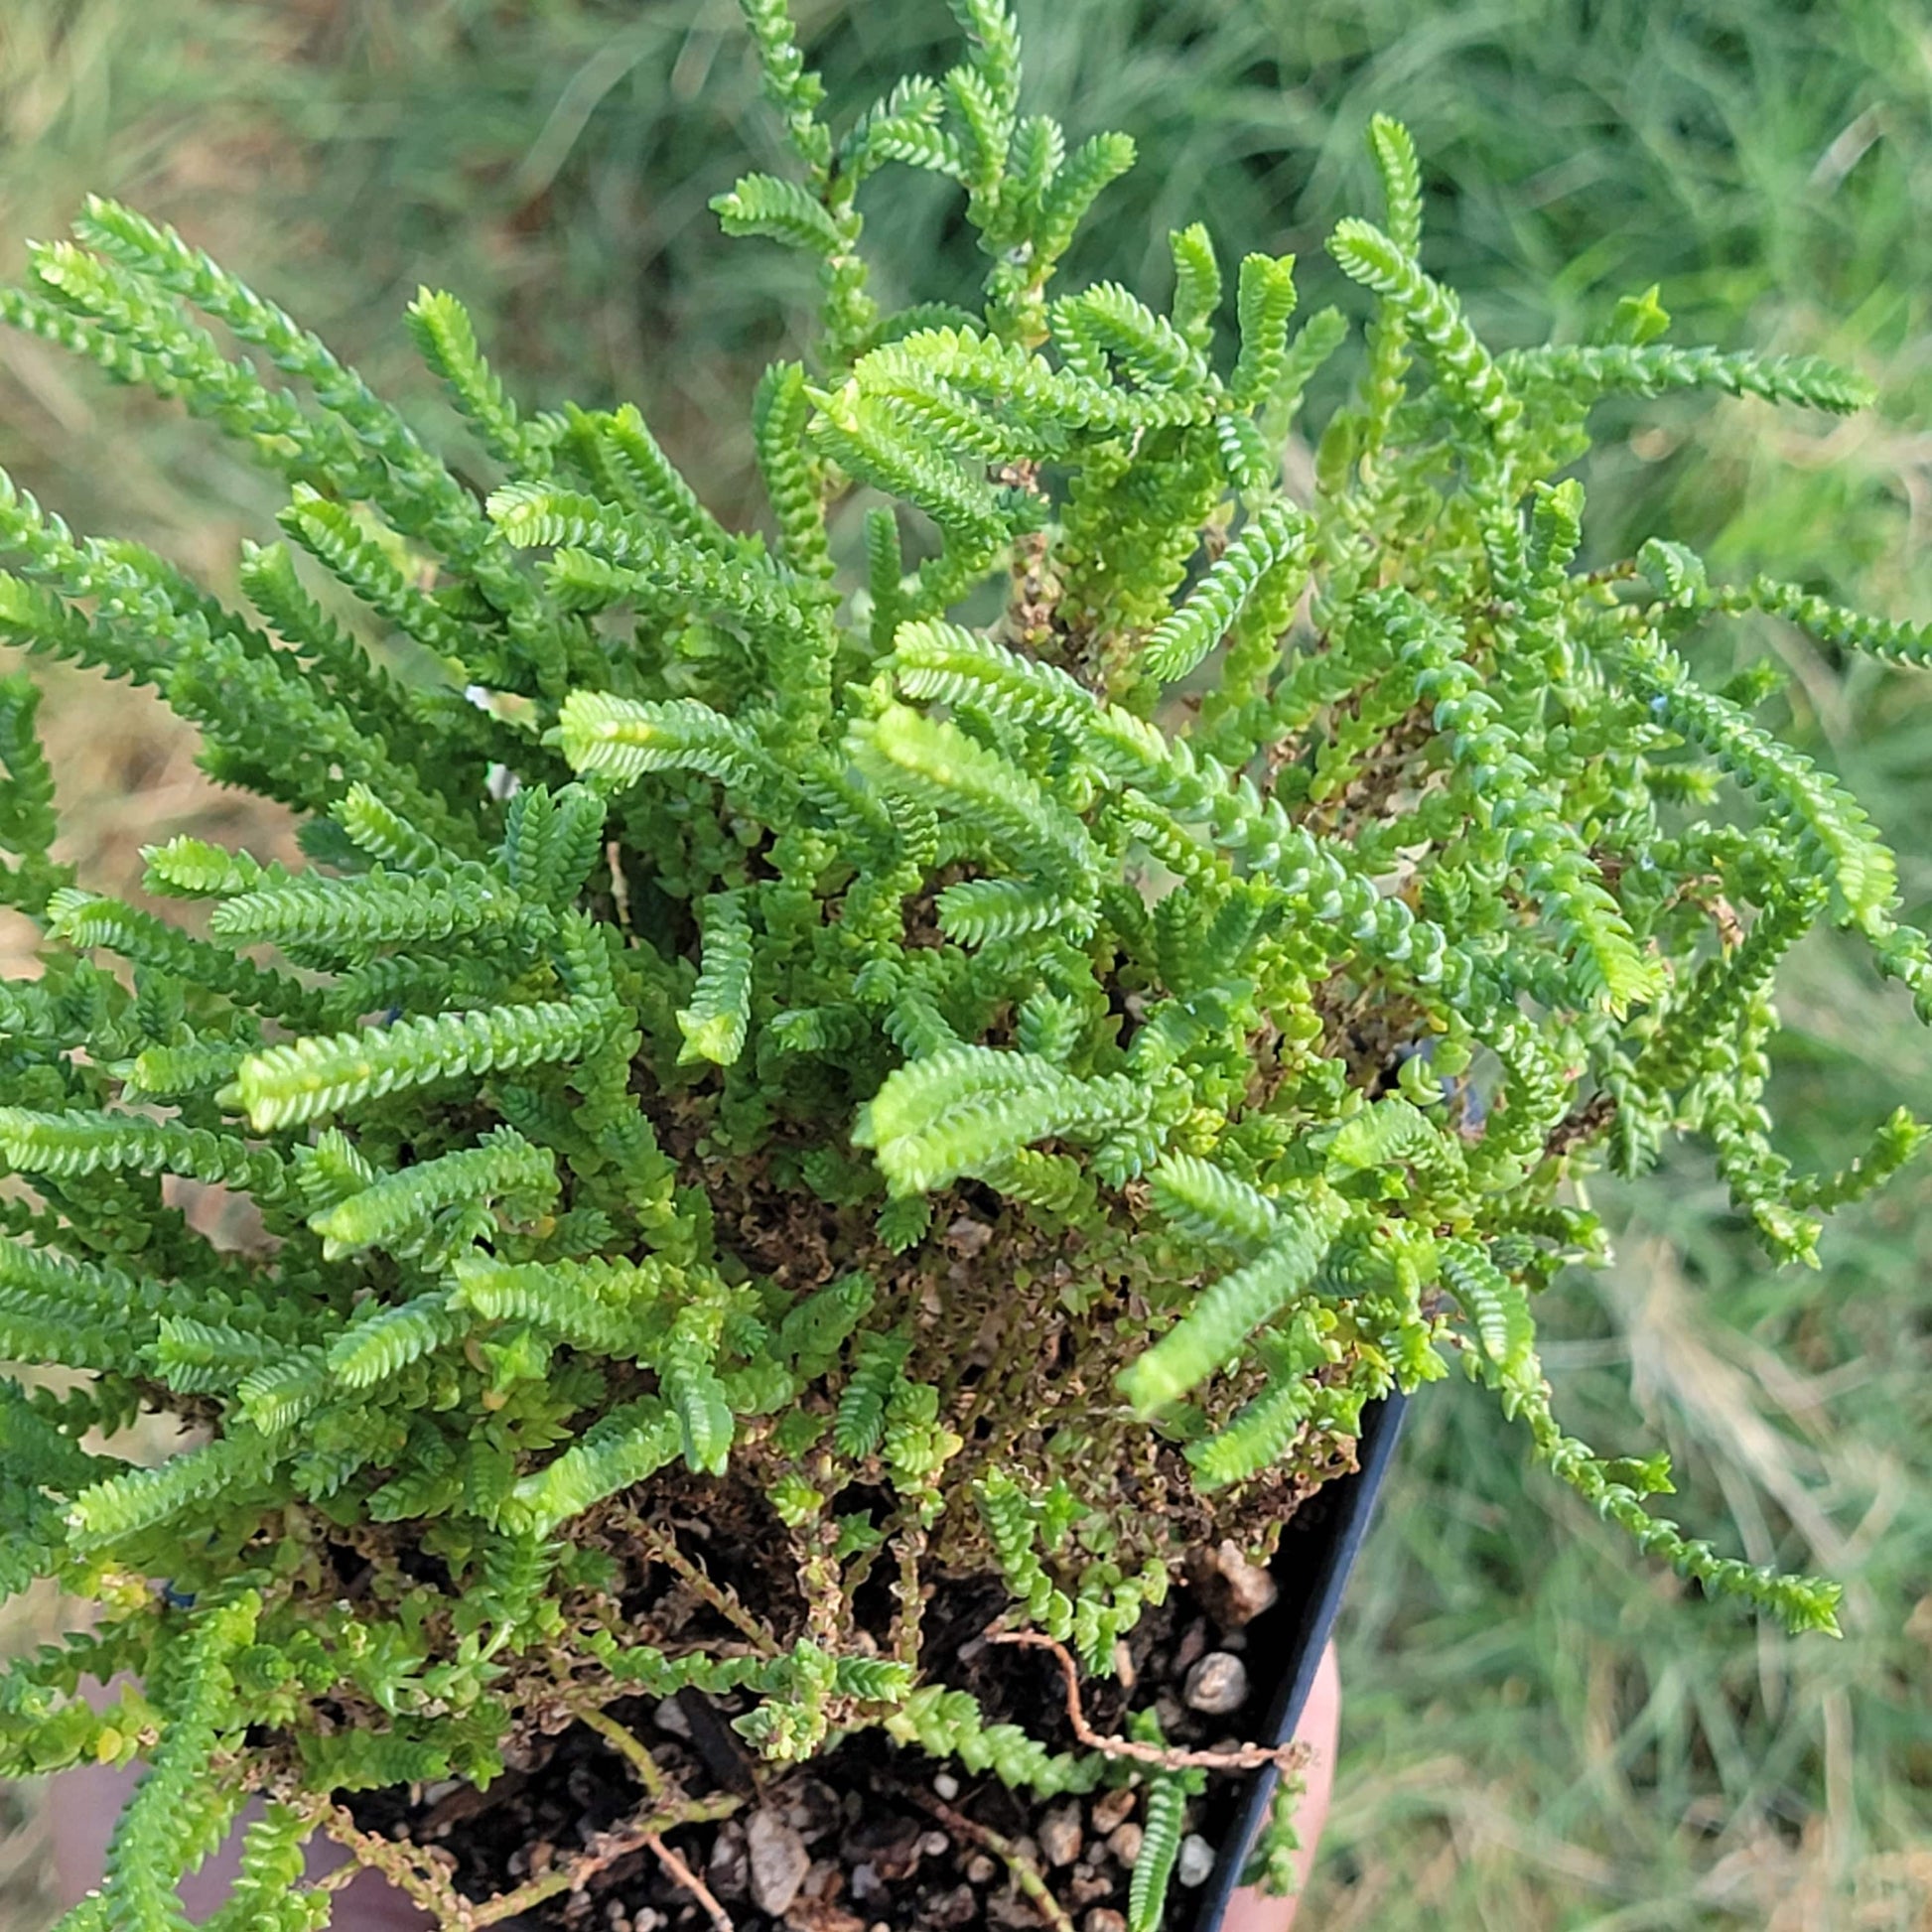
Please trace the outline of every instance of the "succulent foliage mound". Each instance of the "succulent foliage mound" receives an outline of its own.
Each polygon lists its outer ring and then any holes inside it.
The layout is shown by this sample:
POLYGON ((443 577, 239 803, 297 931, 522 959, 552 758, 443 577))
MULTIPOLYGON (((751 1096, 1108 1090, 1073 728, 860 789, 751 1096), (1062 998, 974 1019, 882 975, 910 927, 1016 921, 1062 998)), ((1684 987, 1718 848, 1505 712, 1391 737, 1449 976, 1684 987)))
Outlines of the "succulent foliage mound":
MULTIPOLYGON (((530 1715, 689 1687, 756 1697, 739 1727, 769 1758, 800 1760, 860 1726, 1046 1794, 1148 1772, 1143 1753, 1055 1752, 921 1669, 921 1602, 934 1578, 998 1570, 1016 1626, 1065 1645, 1092 1675, 1205 1537, 1256 1546, 1347 1449, 1364 1403, 1463 1365, 1525 1423, 1532 1451, 1659 1560, 1797 1628, 1832 1628, 1834 1588, 1728 1560, 1648 1510, 1664 1460, 1602 1460, 1556 1423, 1535 1349, 1535 1292, 1601 1241, 1576 1176, 1646 1169, 1671 1133, 1701 1134, 1775 1258, 1808 1259, 1822 1214, 1879 1183, 1922 1139, 1901 1113, 1843 1173, 1793 1174, 1762 1107, 1778 959, 1821 920, 1863 933, 1879 968, 1932 1008, 1925 939, 1895 919, 1894 863, 1848 792, 1754 721, 1772 677, 1700 678, 1700 637, 1715 619, 1767 610, 1836 646, 1921 661, 1932 640, 1769 581, 1725 588, 1670 542, 1586 574, 1574 463, 1598 399, 1702 386, 1843 412, 1862 386, 1827 365, 1672 347, 1653 296, 1624 301, 1601 341, 1492 356, 1419 261, 1421 190, 1407 136, 1376 122, 1383 220, 1343 220, 1330 252, 1371 301, 1358 384, 1310 444, 1295 441, 1304 386, 1352 330, 1333 309, 1297 321, 1293 262, 1250 255, 1235 274, 1233 357, 1213 353, 1227 291, 1202 229, 1178 231, 1166 313, 1111 284, 1053 293, 1054 263, 1133 147, 1018 113, 1018 38, 1001 0, 955 0, 972 51, 833 133, 777 0, 746 6, 797 173, 748 176, 718 207, 725 225, 819 257, 825 301, 812 363, 771 367, 754 403, 769 529, 728 530, 693 495, 633 409, 521 414, 449 296, 424 293, 409 324, 475 445, 458 474, 315 338, 169 230, 97 202, 1 304, 7 320, 210 418, 288 483, 281 539, 246 551, 231 607, 138 544, 78 536, 0 479, 0 634, 152 687, 203 730, 208 770, 293 808, 310 863, 297 871, 183 838, 147 855, 179 921, 88 895, 65 866, 27 679, 0 684, 4 896, 46 930, 44 976, 0 989, 0 1355, 76 1374, 0 1383, 0 1588, 51 1576, 102 1606, 96 1629, 0 1677, 0 1771, 150 1756, 82 1927, 177 1927, 174 1883, 255 1788, 275 1795, 221 1928, 324 1925, 330 1894, 292 1885, 301 1844, 341 1793, 455 1775, 486 1782, 530 1715), (714 1648, 653 1649, 621 1614, 625 1550, 654 1549, 653 1496, 751 1493, 784 1558, 714 1648), (990 262, 982 313, 875 307, 855 195, 890 163, 956 180, 990 262), (193 1444, 151 1468, 100 1448, 145 1409, 179 1415, 193 1444), (97 1711, 75 1689, 123 1671, 140 1682, 97 1711), (353 1602, 338 1587, 344 1551, 375 1579, 353 1602)), ((1173 1847, 1151 1831, 1135 1917, 1158 1926, 1173 1847)))

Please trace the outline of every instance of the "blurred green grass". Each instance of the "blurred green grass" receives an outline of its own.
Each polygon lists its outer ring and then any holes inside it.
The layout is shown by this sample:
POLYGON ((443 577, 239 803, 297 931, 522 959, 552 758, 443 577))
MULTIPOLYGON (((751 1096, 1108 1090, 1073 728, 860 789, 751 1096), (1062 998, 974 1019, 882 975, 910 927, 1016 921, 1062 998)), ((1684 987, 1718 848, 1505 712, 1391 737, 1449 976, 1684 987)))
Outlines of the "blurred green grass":
MULTIPOLYGON (((1793 1644, 1694 1602, 1523 1464, 1523 1445, 1476 1393, 1445 1386, 1416 1406, 1402 1467, 1354 1588, 1346 1650, 1345 1765, 1304 1926, 1449 1932, 1710 1928, 1891 1932, 1932 1921, 1932 1174, 1915 1174, 1829 1234, 1822 1274, 1770 1271, 1691 1149, 1650 1184, 1610 1199, 1624 1233, 1613 1269, 1560 1283, 1543 1308, 1552 1368, 1572 1426, 1606 1449, 1665 1440, 1679 1455, 1684 1520, 1754 1557, 1821 1566, 1848 1582, 1845 1642, 1793 1644)), ((1682 339, 1837 353, 1880 382, 1878 410, 1830 430, 1749 404, 1648 408, 1612 430, 1587 468, 1593 552, 1622 555, 1653 528, 1705 545, 1726 573, 1768 568, 1909 616, 1932 612, 1932 25, 1920 0, 1021 0, 1035 101, 1071 125, 1131 130, 1144 163, 1108 196, 1073 270, 1165 288, 1165 228, 1205 213, 1230 259, 1247 247, 1300 250, 1311 304, 1330 294, 1317 243, 1335 214, 1369 199, 1360 130, 1376 109, 1410 122, 1428 166, 1430 258, 1499 344, 1586 332, 1620 295, 1658 281, 1682 339)), ((724 504, 743 498, 750 365, 787 341, 806 293, 787 258, 717 237, 705 201, 772 152, 731 0, 8 0, 0 19, 0 262, 60 225, 90 187, 170 216, 433 415, 396 319, 421 280, 460 292, 531 400, 633 398, 724 504)), ((107 393, 34 343, 0 348, 0 462, 77 523, 148 536, 219 584, 265 503, 257 480, 166 408, 107 393)), ((1932 1113, 1932 1044, 1860 964, 1824 945, 1792 963, 1777 1082, 1794 1157, 1838 1159, 1897 1094, 1932 1113)), ((188 765, 192 744, 139 699, 71 678, 51 709, 74 851, 89 885, 126 886, 135 842, 178 827, 233 836, 247 821, 188 765)), ((1790 726, 1844 769, 1901 845, 1908 916, 1932 901, 1932 687, 1864 664, 1846 666, 1768 624, 1735 647, 1781 653, 1793 673, 1790 726)), ((800 6, 838 102, 859 107, 903 66, 947 63, 953 28, 936 0, 854 6, 800 6)), ((943 193, 885 176, 866 205, 892 293, 959 294, 977 275, 969 239, 943 193)), ((33 1932, 47 1917, 24 1823, 0 1859, 0 1922, 33 1932)))

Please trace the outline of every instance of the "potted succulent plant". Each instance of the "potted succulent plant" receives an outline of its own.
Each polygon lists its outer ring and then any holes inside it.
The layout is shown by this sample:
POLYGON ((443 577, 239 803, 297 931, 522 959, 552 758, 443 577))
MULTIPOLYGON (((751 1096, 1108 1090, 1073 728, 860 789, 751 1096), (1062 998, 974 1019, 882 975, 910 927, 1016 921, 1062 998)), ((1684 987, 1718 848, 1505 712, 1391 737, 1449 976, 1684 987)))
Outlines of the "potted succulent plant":
POLYGON ((1834 1587, 1727 1559, 1649 1511, 1662 1457, 1602 1458, 1560 1429, 1535 1352, 1535 1292, 1602 1239, 1578 1180, 1596 1163, 1640 1173, 1672 1131, 1700 1133, 1775 1258, 1805 1258, 1822 1212, 1879 1183, 1923 1138, 1900 1112, 1843 1173, 1795 1175, 1770 1143, 1762 1099, 1777 960, 1814 923, 1852 927, 1926 1007, 1927 942, 1896 919, 1893 861, 1841 785, 1752 720, 1775 676, 1698 677, 1701 628, 1766 611, 1840 647, 1922 658, 1927 639, 1770 581, 1725 588, 1675 544, 1579 570, 1587 416, 1601 397, 1699 386, 1845 411, 1863 387, 1825 364, 1670 347, 1654 293, 1621 303, 1601 342, 1492 355, 1419 261, 1421 186, 1403 130, 1374 123, 1384 219, 1341 221, 1328 252, 1374 303, 1355 386, 1300 441, 1304 394, 1350 335, 1334 309, 1298 324, 1292 263, 1249 255, 1222 354, 1223 276, 1202 228, 1178 231, 1166 312, 1111 284, 1057 292, 1054 267, 1132 144, 1018 112, 1019 40, 1003 0, 956 0, 970 52, 834 133, 779 0, 745 5, 796 172, 742 180, 721 218, 817 258, 825 297, 809 360, 769 368, 752 407, 769 517, 733 530, 698 501, 632 408, 520 413, 450 296, 420 296, 409 326, 463 419, 461 470, 301 327, 168 229, 96 202, 3 304, 6 319, 213 419, 288 483, 281 539, 247 549, 226 603, 139 544, 81 537, 5 484, 0 635, 151 686, 204 732, 207 769, 300 815, 304 867, 175 837, 148 852, 148 886, 179 917, 91 896, 63 863, 30 680, 0 684, 5 897, 45 929, 42 977, 0 989, 0 1355, 72 1374, 0 1383, 0 1587, 48 1576, 96 1606, 92 1626, 0 1677, 0 1772, 147 1762, 72 1932, 178 1926, 177 1880, 257 1801, 221 1932, 326 1925, 339 1879, 303 1875, 306 1841, 331 1839, 441 1924, 847 1929, 1016 1924, 1119 1932, 1216 1922, 1234 1878, 1282 1876, 1282 1718, 1349 1552, 1402 1396, 1458 1361, 1524 1423, 1527 1449, 1660 1562, 1798 1630, 1832 1628, 1834 1587), (909 164, 956 180, 989 261, 984 310, 881 309, 869 285, 859 191, 909 164), (142 1412, 178 1419, 180 1451, 138 1467, 114 1440, 142 1412))

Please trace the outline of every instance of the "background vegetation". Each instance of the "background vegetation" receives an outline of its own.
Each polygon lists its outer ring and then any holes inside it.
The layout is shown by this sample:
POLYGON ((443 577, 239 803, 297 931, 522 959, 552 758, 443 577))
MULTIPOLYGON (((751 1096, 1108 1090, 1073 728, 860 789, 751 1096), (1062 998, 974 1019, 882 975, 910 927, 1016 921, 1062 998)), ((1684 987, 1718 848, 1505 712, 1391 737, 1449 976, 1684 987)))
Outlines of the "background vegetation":
MULTIPOLYGON (((1686 1169, 1629 1201, 1616 1265, 1552 1290, 1547 1355, 1576 1428, 1607 1450, 1661 1430, 1691 1485, 1683 1513, 1700 1526, 1735 1520, 1745 1554, 1822 1567, 1850 1583, 1846 1642, 1792 1644, 1677 1594, 1555 1486, 1524 1473, 1524 1446, 1479 1395, 1445 1385, 1418 1403, 1400 1476, 1352 1594, 1343 1769, 1306 1926, 1500 1932, 1549 1928, 1908 1928, 1932 1911, 1932 1170, 1828 1236, 1823 1275, 1769 1271, 1710 1185, 1686 1169)), ((1079 133, 1119 125, 1141 141, 1144 165, 1106 199, 1082 269, 1165 290, 1165 229, 1205 208, 1228 251, 1305 247, 1366 190, 1359 132, 1375 108, 1407 120, 1430 168, 1430 259, 1498 342, 1589 329, 1619 296, 1658 281, 1682 339, 1838 354, 1882 382, 1879 411, 1826 433, 1748 403, 1663 412, 1600 452, 1588 474, 1593 548, 1620 555, 1662 520, 1735 574, 1764 566, 1899 615, 1932 616, 1932 30, 1917 0, 1021 0, 1034 89, 1079 133)), ((399 310, 420 280, 463 294, 532 400, 633 398, 729 511, 746 467, 749 367, 782 343, 795 288, 777 251, 720 241, 704 203, 768 146, 731 0, 10 0, 0 16, 0 230, 7 262, 94 187, 174 219, 392 383, 407 361, 399 310)), ((36 343, 0 345, 0 463, 75 522, 146 536, 219 584, 260 513, 255 483, 195 427, 98 386, 36 343)), ((71 849, 91 887, 131 891, 136 844, 180 830, 275 845, 286 833, 197 774, 192 738, 145 700, 70 677, 51 710, 71 849)), ((1851 958, 1821 945, 1790 967, 1782 1082, 1806 1163, 1841 1159, 1902 1079, 1918 1112, 1932 1111, 1932 1042, 1851 958)), ((1770 624, 1751 643, 1788 664, 1795 729, 1836 759, 1900 847, 1911 918, 1932 895, 1932 685, 1830 659, 1770 624)), ((936 69, 954 33, 938 0, 856 7, 805 4, 836 95, 856 100, 925 47, 936 69)), ((946 202, 887 176, 869 193, 881 253, 938 296, 971 277, 970 242, 946 202)), ((29 1932, 48 1922, 30 1792, 16 1792, 0 1857, 0 1920, 29 1932)), ((26 1642, 50 1605, 0 1609, 0 1642, 26 1642)))

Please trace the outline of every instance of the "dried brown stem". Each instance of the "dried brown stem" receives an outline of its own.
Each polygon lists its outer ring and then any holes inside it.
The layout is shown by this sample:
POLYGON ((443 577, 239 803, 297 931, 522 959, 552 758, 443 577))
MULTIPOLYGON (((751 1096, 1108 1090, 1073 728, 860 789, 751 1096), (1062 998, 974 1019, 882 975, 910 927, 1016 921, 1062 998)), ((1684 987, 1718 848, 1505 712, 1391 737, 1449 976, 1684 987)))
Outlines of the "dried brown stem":
POLYGON ((1544 1159, 1558 1158, 1604 1132, 1615 1118, 1617 1104, 1614 1095, 1598 1093, 1569 1114, 1552 1129, 1545 1142, 1544 1159))
POLYGON ((499 1894, 474 1909, 469 1925, 480 1928, 503 1922, 563 1891, 580 1891, 596 1873, 640 1849, 659 1850, 659 1834, 682 1825, 724 1818, 739 1808, 740 1800, 729 1796, 694 1802, 650 1806, 594 1840, 586 1853, 512 1892, 499 1894))
POLYGON ((1294 1741, 1278 1746, 1244 1745, 1232 1750, 1197 1750, 1156 1745, 1094 1731, 1084 1716, 1076 1662, 1063 1645, 1038 1631, 995 1631, 986 1632, 985 1642, 1047 1650, 1057 1659, 1064 1682, 1068 1718, 1077 1738, 1085 1747, 1106 1755, 1132 1760, 1168 1770, 1194 1768, 1235 1773, 1274 1765, 1285 1772, 1301 1763, 1303 1748, 1294 1741))
POLYGON ((721 1932, 735 1932, 714 1898, 662 1843, 661 1834, 684 1825, 719 1820, 740 1809, 741 1799, 727 1795, 704 1800, 664 1805, 654 1798, 636 1815, 597 1839, 585 1853, 514 1889, 476 1903, 458 1892, 436 1857, 406 1843, 398 1843, 361 1830, 345 1808, 319 1798, 284 1799, 313 1820, 329 1837, 348 1851, 355 1863, 343 1869, 349 1876, 358 1866, 374 1869, 436 1921, 441 1932, 479 1932, 513 1918, 561 1892, 580 1890, 601 1870, 640 1849, 651 1849, 712 1915, 721 1932))
POLYGON ((625 1510, 614 1518, 640 1541, 651 1555, 670 1569, 764 1655, 775 1655, 781 1647, 772 1631, 746 1608, 733 1591, 718 1583, 697 1563, 679 1548, 674 1536, 655 1528, 633 1512, 625 1510))
POLYGON ((657 1834, 647 1834, 643 1842, 651 1850, 672 1879, 690 1892, 710 1918, 717 1932, 735 1932, 734 1923, 721 1903, 680 1856, 669 1848, 657 1834))
POLYGON ((319 1797, 288 1802, 311 1818, 332 1840, 349 1852, 356 1864, 379 1871, 387 1881, 451 1932, 468 1932, 479 1923, 474 1905, 459 1893, 440 1863, 418 1849, 359 1829, 345 1808, 319 1797))
MULTIPOLYGON (((851 1608, 840 1567, 831 1555, 838 1531, 830 1519, 820 1515, 788 1530, 801 1592, 805 1600, 807 1635, 822 1648, 836 1652, 841 1648, 851 1608)), ((829 1457, 820 1456, 811 1478, 821 1493, 829 1495, 838 1487, 829 1457)))
POLYGON ((916 1669, 919 1658, 925 1587, 921 1580, 919 1562, 926 1549, 926 1532, 908 1523, 900 1533, 898 1553, 898 1579, 892 1588, 899 1606, 896 1616, 893 1643, 894 1655, 909 1669, 916 1669))

